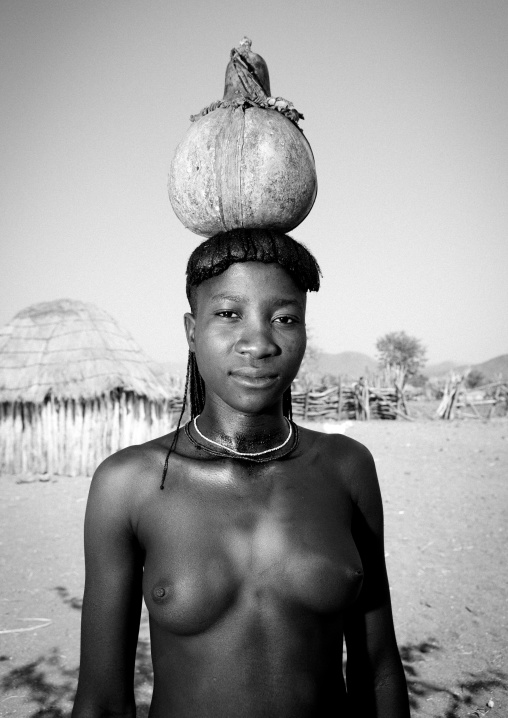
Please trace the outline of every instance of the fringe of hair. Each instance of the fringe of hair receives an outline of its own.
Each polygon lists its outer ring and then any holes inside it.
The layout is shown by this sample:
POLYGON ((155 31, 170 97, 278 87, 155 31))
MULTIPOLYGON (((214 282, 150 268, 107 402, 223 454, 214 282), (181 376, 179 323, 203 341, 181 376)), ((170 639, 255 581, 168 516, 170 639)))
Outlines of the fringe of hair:
POLYGON ((304 245, 278 230, 268 229, 247 229, 241 228, 218 234, 206 240, 196 247, 189 258, 186 273, 186 291, 191 307, 193 307, 195 290, 203 281, 219 275, 235 263, 253 261, 265 263, 277 263, 287 271, 301 291, 319 291, 321 270, 315 258, 304 245))

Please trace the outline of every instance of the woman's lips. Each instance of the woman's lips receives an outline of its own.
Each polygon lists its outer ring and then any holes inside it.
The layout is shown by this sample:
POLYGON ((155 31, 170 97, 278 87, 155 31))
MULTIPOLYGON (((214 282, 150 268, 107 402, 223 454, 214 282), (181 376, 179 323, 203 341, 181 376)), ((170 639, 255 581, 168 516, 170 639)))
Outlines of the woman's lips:
POLYGON ((260 388, 266 387, 274 383, 277 379, 279 375, 268 373, 266 371, 250 369, 242 369, 240 370, 229 372, 234 379, 236 381, 244 386, 260 388))

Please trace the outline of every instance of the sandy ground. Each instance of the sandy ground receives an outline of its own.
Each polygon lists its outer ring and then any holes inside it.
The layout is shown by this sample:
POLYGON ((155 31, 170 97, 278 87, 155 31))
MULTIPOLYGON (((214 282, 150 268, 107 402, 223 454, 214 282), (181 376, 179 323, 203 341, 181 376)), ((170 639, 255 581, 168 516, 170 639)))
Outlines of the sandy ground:
MULTIPOLYGON (((347 434, 367 444, 376 459, 385 504, 386 552, 397 635, 410 690, 413 718, 427 716, 447 718, 477 715, 491 697, 495 704, 488 718, 505 718, 508 714, 508 550, 508 419, 487 421, 356 422, 347 428, 347 434)), ((22 480, 18 477, 1 476, 0 483, 2 495, 0 521, 0 559, 3 573, 0 589, 0 716, 57 718, 68 715, 76 685, 79 650, 80 609, 83 584, 82 525, 89 479, 57 477, 47 482, 22 480)), ((136 675, 138 714, 146 717, 149 703, 151 674, 146 612, 142 621, 136 675)))

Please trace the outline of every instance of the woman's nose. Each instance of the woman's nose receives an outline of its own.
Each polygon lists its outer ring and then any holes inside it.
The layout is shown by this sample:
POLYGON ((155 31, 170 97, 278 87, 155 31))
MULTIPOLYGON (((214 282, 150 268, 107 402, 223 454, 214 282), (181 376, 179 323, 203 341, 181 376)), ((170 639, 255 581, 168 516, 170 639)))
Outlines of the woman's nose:
POLYGON ((271 356, 277 355, 280 351, 279 347, 274 341, 269 327, 255 326, 245 326, 242 333, 236 344, 236 351, 242 354, 248 354, 256 359, 260 359, 271 356))

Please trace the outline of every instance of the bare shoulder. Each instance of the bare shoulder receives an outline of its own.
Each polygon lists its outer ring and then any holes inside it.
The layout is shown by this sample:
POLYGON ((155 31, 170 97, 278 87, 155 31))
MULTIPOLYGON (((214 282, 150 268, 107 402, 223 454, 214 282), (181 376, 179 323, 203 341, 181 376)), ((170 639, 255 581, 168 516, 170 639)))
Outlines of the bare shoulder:
POLYGON ((104 460, 97 468, 92 479, 89 498, 89 502, 115 502, 119 509, 131 508, 139 504, 145 494, 152 491, 159 482, 165 457, 172 435, 165 436, 142 444, 127 447, 113 454, 104 460))
POLYGON ((358 441, 346 435, 339 433, 325 433, 298 426, 303 443, 313 451, 324 452, 326 456, 333 457, 334 460, 342 462, 353 463, 373 461, 372 456, 367 447, 358 441))
POLYGON ((366 492, 380 492, 374 460, 368 448, 357 440, 343 434, 330 434, 299 427, 304 445, 323 460, 327 465, 336 470, 338 474, 347 484, 353 498, 357 499, 366 492))

